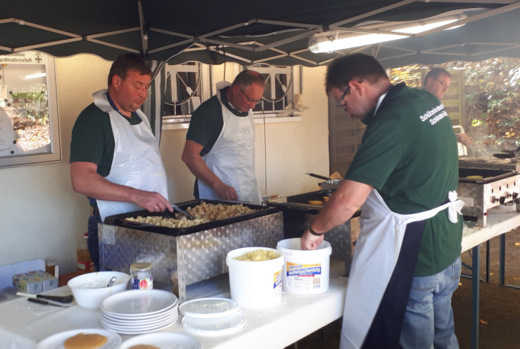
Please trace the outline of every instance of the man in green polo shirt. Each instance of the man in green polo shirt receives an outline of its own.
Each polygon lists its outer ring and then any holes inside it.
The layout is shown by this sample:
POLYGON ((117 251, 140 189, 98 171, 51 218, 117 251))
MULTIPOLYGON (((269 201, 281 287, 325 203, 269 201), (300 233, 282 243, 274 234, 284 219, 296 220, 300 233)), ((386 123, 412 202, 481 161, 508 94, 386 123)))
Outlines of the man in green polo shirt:
POLYGON ((458 348, 451 306, 451 295, 457 287, 460 275, 460 258, 462 234, 461 201, 456 198, 458 182, 458 158, 456 141, 450 119, 441 103, 431 94, 422 90, 409 88, 403 83, 393 86, 380 64, 372 57, 360 53, 335 59, 328 67, 326 79, 326 90, 350 116, 362 120, 367 126, 359 149, 340 186, 302 236, 301 243, 303 249, 314 249, 323 241, 324 233, 349 219, 361 207, 361 228, 351 268, 344 310, 341 348, 377 347, 392 348, 458 348))
POLYGON ((194 194, 197 199, 230 200, 238 200, 258 204, 262 201, 255 173, 255 152, 254 148, 255 132, 252 109, 262 98, 265 86, 263 78, 257 71, 245 70, 237 75, 232 84, 225 82, 217 83, 217 94, 205 102, 195 110, 192 116, 183 152, 182 159, 190 170, 196 177, 194 194))
POLYGON ((88 243, 90 256, 95 265, 96 271, 100 269, 99 261, 97 224, 103 221, 107 216, 145 209, 151 212, 173 211, 168 199, 166 176, 157 141, 152 132, 147 118, 140 109, 146 98, 152 73, 143 58, 135 54, 126 54, 118 57, 112 65, 108 78, 108 90, 102 90, 93 94, 94 102, 85 108, 78 117, 72 131, 70 165, 71 178, 73 190, 89 197, 92 209, 88 224, 88 243))

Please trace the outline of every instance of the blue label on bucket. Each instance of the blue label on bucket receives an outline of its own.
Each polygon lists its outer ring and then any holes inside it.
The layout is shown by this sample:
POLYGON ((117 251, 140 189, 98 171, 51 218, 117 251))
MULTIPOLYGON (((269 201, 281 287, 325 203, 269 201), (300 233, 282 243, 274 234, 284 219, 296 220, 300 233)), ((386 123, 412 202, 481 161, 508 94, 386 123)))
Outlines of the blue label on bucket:
POLYGON ((321 270, 321 264, 304 264, 287 262, 287 269, 286 267, 287 272, 287 276, 312 276, 321 275, 322 271, 321 270))
POLYGON ((282 281, 282 273, 283 272, 279 271, 274 274, 274 285, 273 289, 275 289, 281 285, 282 281))

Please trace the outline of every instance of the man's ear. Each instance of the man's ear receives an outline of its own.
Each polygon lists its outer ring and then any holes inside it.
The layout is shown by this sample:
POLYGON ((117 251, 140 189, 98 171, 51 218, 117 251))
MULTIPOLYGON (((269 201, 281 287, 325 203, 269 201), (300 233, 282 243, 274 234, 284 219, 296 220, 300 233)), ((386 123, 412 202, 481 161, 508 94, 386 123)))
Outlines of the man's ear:
POLYGON ((358 95, 363 95, 365 92, 363 84, 363 82, 360 82, 356 80, 351 80, 349 83, 349 85, 351 89, 350 93, 354 92, 355 90, 358 95))
POLYGON ((120 76, 116 75, 115 74, 112 78, 112 84, 115 88, 119 88, 121 84, 122 80, 120 76))

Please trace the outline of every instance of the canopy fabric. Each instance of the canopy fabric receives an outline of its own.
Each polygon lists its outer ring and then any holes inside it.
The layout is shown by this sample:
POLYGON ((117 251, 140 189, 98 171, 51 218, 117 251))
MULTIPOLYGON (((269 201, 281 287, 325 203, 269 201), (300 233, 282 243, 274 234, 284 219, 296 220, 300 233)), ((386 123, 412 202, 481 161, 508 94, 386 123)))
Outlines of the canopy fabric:
POLYGON ((496 57, 520 57, 520 9, 515 9, 510 11, 469 23, 457 29, 437 32, 426 36, 409 38, 363 48, 357 51, 373 55, 386 67, 397 67, 412 64, 419 64, 432 65, 452 61, 480 61, 496 57))
MULTIPOLYGON (((405 0, 399 1, 377 0, 285 0, 264 0, 255 2, 234 0, 220 1, 197 0, 183 1, 145 0, 97 0, 79 1, 57 0, 39 1, 18 0, 3 2, 0 14, 0 55, 30 50, 42 51, 58 57, 90 52, 111 61, 120 53, 133 52, 144 54, 148 59, 176 64, 192 60, 215 65, 225 62, 237 62, 244 65, 262 63, 278 65, 299 65, 312 66, 325 64, 340 53, 313 54, 307 49, 308 39, 312 34, 331 29, 345 29, 369 21, 393 21, 416 20, 455 10, 475 8, 481 8, 490 11, 511 6, 519 1, 505 0, 486 2, 479 0, 405 0)), ((405 39, 411 41, 409 50, 424 52, 419 40, 405 39)), ((395 50, 390 46, 379 46, 379 50, 395 50)))

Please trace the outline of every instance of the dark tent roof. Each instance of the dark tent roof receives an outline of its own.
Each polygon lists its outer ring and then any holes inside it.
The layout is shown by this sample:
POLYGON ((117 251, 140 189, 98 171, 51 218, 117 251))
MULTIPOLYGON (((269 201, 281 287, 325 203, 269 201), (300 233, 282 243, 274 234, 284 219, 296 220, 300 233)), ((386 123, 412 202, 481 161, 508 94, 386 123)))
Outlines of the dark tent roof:
POLYGON ((357 51, 373 55, 386 67, 396 67, 411 64, 422 64, 431 65, 451 61, 480 61, 495 57, 520 57, 520 8, 469 23, 459 28, 451 30, 437 32, 423 37, 413 37, 364 48, 357 51))
POLYGON ((42 51, 58 57, 84 53, 92 53, 111 60, 123 52, 136 52, 145 54, 150 59, 179 63, 192 60, 213 64, 231 61, 243 64, 263 63, 285 65, 304 65, 311 66, 325 63, 338 54, 313 54, 307 49, 308 39, 312 34, 329 29, 345 29, 363 22, 372 21, 416 20, 459 9, 480 8, 490 11, 512 4, 518 5, 518 1, 506 0, 487 2, 476 0, 389 1, 379 0, 308 0, 288 1, 266 0, 253 2, 232 0, 224 1, 192 0, 188 1, 140 0, 99 0, 79 1, 57 0, 39 1, 18 0, 3 2, 0 16, 0 54, 32 50, 42 51))

